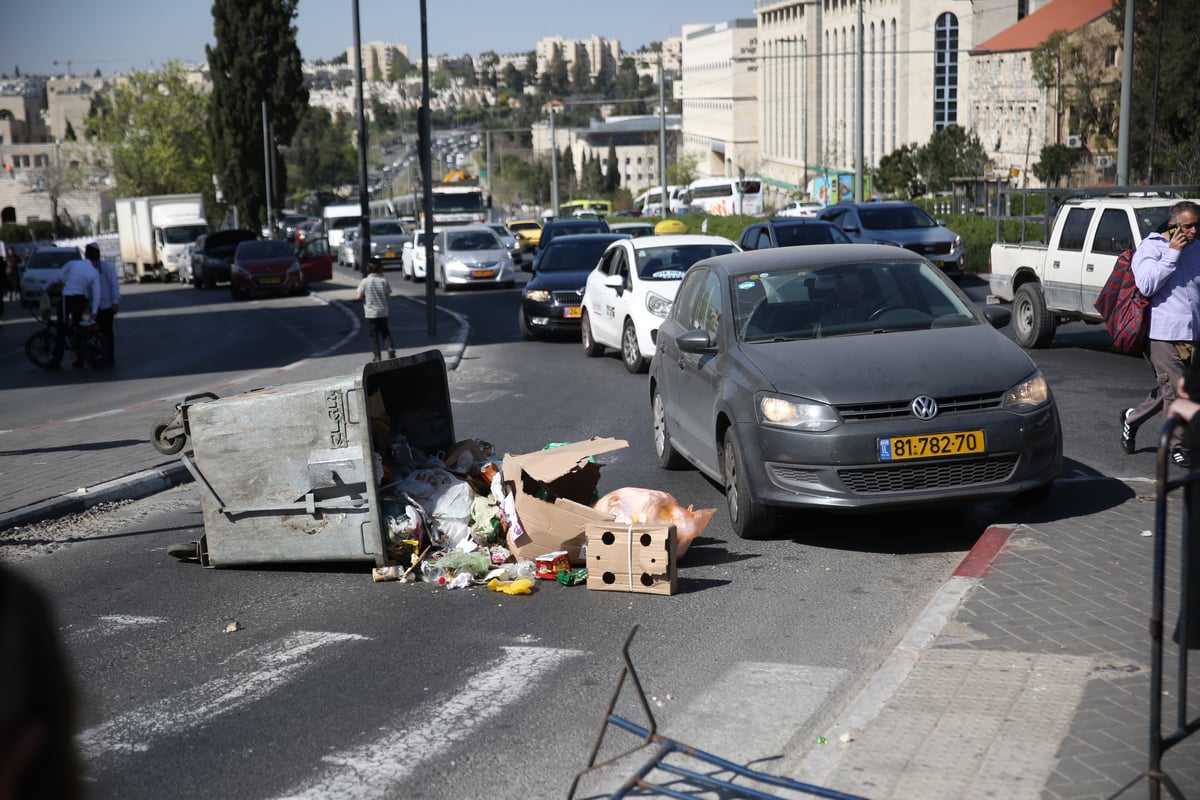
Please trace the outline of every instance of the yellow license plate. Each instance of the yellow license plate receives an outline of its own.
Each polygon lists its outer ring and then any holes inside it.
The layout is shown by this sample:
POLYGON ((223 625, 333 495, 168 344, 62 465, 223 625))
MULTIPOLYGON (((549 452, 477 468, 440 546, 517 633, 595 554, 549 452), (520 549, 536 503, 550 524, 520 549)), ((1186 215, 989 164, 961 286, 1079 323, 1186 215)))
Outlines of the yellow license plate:
POLYGON ((563 309, 563 318, 581 318, 581 306, 568 306, 563 309))
POLYGON ((472 270, 472 278, 488 278, 493 277, 495 273, 494 270, 472 270))
POLYGON ((282 282, 283 278, 279 276, 267 276, 259 279, 259 283, 262 285, 271 285, 278 284, 282 282))
POLYGON ((971 430, 935 434, 882 438, 878 439, 878 457, 880 461, 890 461, 923 458, 929 458, 982 453, 986 452, 983 430, 971 430))
POLYGON ((397 256, 396 255, 395 251, 390 250, 385 252, 385 257, 388 258, 394 258, 397 256))

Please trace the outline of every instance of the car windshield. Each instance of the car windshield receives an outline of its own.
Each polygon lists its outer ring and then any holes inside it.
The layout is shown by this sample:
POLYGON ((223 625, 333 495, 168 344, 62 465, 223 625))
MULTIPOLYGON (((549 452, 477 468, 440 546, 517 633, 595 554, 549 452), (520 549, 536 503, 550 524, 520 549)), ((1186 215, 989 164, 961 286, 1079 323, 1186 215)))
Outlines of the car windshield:
POLYGON ((405 231, 402 225, 397 222, 391 221, 376 221, 370 223, 370 231, 372 235, 404 235, 405 231))
POLYGON ((26 266, 26 270, 56 270, 69 261, 82 258, 77 250, 41 250, 32 253, 26 266))
POLYGON ((544 252, 538 262, 538 272, 545 272, 590 270, 596 266, 611 241, 607 239, 580 241, 564 241, 560 239, 552 243, 544 252))
POLYGON ((1151 232, 1163 230, 1169 218, 1170 204, 1161 206, 1145 207, 1137 209, 1136 213, 1138 226, 1141 237, 1145 238, 1151 232))
POLYGON ((842 263, 838 264, 731 276, 736 329, 742 342, 756 342, 820 338, 833 336, 963 326, 981 324, 979 315, 939 271, 923 261, 842 263))
POLYGON ((842 231, 832 224, 781 225, 776 228, 779 247, 818 244, 843 243, 850 243, 849 239, 842 231))
POLYGON ((263 259, 288 257, 294 255, 291 245, 287 241, 268 240, 242 242, 236 250, 238 259, 263 259))
POLYGON ((736 248, 731 244, 715 244, 692 244, 646 247, 638 248, 636 252, 638 273, 643 280, 680 280, 691 266, 702 259, 736 252, 736 248))
POLYGON ((859 208, 859 212, 863 226, 868 229, 875 230, 888 230, 937 227, 937 222, 921 209, 915 206, 899 206, 897 207, 859 208))
POLYGON ((498 249, 501 245, 494 235, 489 231, 470 231, 472 232, 453 233, 447 235, 447 249, 454 251, 482 251, 498 249))
POLYGON ((192 225, 164 228, 164 238, 167 244, 187 244, 193 242, 202 235, 208 233, 208 229, 207 225, 199 224, 201 225, 192 225))

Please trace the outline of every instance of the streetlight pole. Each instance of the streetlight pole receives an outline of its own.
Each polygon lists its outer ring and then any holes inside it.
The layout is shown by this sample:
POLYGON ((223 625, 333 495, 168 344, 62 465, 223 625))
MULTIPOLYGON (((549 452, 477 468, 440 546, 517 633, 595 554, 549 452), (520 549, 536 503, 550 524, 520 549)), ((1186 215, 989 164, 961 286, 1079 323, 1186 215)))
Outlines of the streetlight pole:
POLYGON ((359 8, 358 0, 352 0, 354 36, 355 64, 356 109, 358 128, 358 155, 360 211, 360 230, 358 246, 359 255, 358 262, 359 269, 362 275, 367 275, 370 255, 369 200, 367 169, 367 155, 368 143, 363 96, 364 69, 360 39, 359 8))
POLYGON ((550 121, 551 151, 552 162, 551 164, 552 180, 550 201, 553 214, 557 217, 559 205, 558 184, 557 151, 553 103, 549 102, 550 121))
POLYGON ((267 102, 264 97, 261 105, 263 134, 264 166, 266 209, 266 222, 269 238, 274 238, 273 212, 272 205, 272 185, 270 144, 267 102))

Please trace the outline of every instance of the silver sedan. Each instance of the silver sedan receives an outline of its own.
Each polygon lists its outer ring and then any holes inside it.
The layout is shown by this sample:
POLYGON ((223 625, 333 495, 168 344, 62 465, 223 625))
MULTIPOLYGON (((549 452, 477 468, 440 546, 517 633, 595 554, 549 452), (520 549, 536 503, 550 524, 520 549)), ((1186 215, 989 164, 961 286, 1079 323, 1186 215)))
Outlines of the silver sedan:
POLYGON ((1008 323, 1009 311, 995 306, 978 311, 951 280, 925 258, 899 247, 872 245, 817 245, 740 253, 700 261, 687 273, 667 319, 658 330, 649 383, 656 451, 661 467, 676 468, 689 463, 724 485, 732 524, 738 535, 752 539, 770 532, 778 511, 786 508, 873 509, 1015 497, 1038 500, 1048 493, 1062 465, 1060 421, 1049 385, 1027 354, 995 329, 1008 323))

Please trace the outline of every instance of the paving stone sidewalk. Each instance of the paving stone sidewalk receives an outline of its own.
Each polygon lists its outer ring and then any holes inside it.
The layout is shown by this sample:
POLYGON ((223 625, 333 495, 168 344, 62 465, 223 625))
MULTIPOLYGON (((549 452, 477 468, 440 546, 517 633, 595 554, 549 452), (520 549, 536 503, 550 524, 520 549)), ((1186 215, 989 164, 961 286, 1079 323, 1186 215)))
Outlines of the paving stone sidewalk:
MULTIPOLYGON (((1041 798, 1052 800, 1108 798, 1132 782, 1121 798, 1150 798, 1150 782, 1137 778, 1148 765, 1151 642, 1148 630, 1152 598, 1155 498, 1153 484, 1132 487, 1110 478, 1059 483, 1049 504, 1035 516, 1004 523, 1012 532, 986 575, 977 581, 905 679, 863 730, 829 731, 829 747, 839 748, 833 769, 817 775, 800 771, 796 777, 841 791, 878 799, 1041 798)), ((1200 797, 1200 732, 1168 751, 1162 766, 1186 797, 1200 797)), ((1173 497, 1168 523, 1168 557, 1165 629, 1169 638, 1178 608, 1179 500, 1173 497)), ((1164 726, 1174 730, 1177 650, 1168 640, 1165 651, 1164 726)), ((1200 714, 1200 652, 1191 651, 1188 674, 1190 717, 1200 714)))

